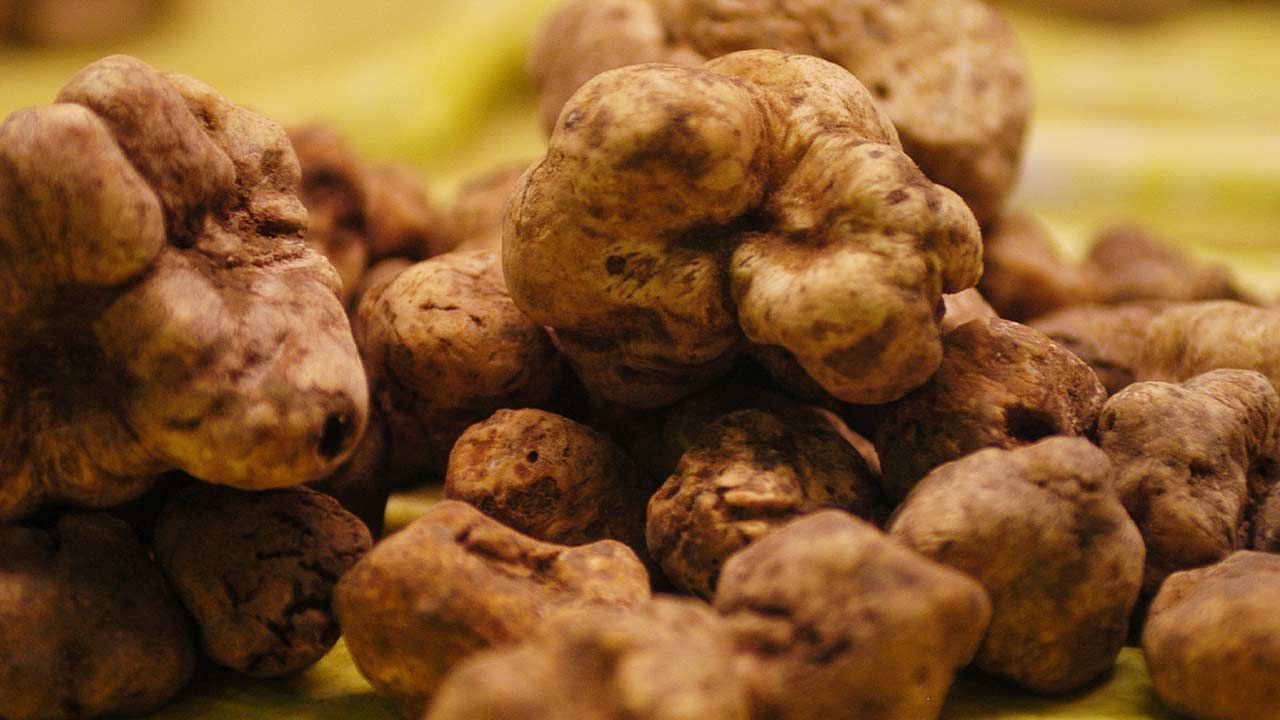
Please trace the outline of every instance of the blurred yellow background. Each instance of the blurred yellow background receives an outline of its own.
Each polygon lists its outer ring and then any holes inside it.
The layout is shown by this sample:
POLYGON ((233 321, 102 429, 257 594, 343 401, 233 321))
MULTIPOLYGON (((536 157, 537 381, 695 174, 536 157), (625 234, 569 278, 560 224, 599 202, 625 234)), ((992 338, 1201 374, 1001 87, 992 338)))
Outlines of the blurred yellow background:
MULTIPOLYGON (((1272 2, 1205 2, 1152 22, 1107 23, 1044 11, 1043 2, 1002 2, 1030 57, 1037 108, 1017 203, 1043 214, 1069 249, 1078 249, 1099 227, 1125 218, 1145 221, 1201 255, 1232 261, 1247 283, 1273 294, 1280 291, 1280 84, 1272 75, 1280 65, 1280 5, 1272 2)), ((350 136, 358 148, 373 158, 403 160, 421 168, 436 196, 447 196, 462 178, 502 161, 535 157, 543 143, 524 66, 526 39, 557 0, 367 0, 357 3, 332 0, 177 0, 161 15, 128 37, 105 43, 72 47, 0 47, 0 113, 47 101, 74 71, 103 54, 127 51, 160 68, 196 75, 235 100, 287 124, 325 118, 350 136)))

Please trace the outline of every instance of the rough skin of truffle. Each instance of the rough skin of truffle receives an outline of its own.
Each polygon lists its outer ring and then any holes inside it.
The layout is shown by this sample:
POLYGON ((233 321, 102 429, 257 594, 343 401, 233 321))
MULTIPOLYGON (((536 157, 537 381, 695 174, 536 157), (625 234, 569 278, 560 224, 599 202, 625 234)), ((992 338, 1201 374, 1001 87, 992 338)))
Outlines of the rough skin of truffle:
POLYGON ((465 429, 501 408, 535 406, 548 402, 561 380, 561 360, 545 330, 523 314, 508 297, 497 255, 490 251, 452 252, 418 263, 372 289, 361 301, 358 339, 369 371, 374 400, 386 417, 390 429, 392 474, 400 481, 421 481, 443 476, 452 446, 465 429))
POLYGON ((975 659, 977 667, 1039 692, 1067 692, 1082 687, 1111 669, 1127 637, 1129 622, 1142 582, 1144 549, 1141 536, 1115 494, 1108 456, 1083 438, 1052 438, 1019 449, 986 449, 935 469, 911 491, 888 526, 890 535, 912 549, 979 580, 990 594, 994 609, 991 624, 975 659))
POLYGON ((580 545, 607 538, 626 544, 642 558, 647 557, 644 535, 644 507, 654 486, 642 472, 607 436, 559 415, 535 409, 500 410, 490 418, 467 429, 453 447, 445 478, 444 497, 469 503, 509 527, 543 541, 567 545, 580 545))
MULTIPOLYGON (((1116 487, 1120 498, 1142 532, 1147 548, 1147 565, 1143 587, 1145 597, 1152 596, 1169 573, 1217 562, 1236 550, 1249 547, 1250 513, 1272 488, 1263 483, 1263 468, 1277 453, 1277 428, 1280 423, 1280 397, 1263 376, 1245 370, 1216 370, 1177 385, 1160 382, 1135 383, 1111 398, 1104 407, 1098 421, 1099 444, 1109 455, 1116 471, 1116 487)), ((1273 471, 1266 482, 1275 483, 1273 471)))
POLYGON ((152 543, 157 560, 197 623, 204 653, 214 662, 253 677, 268 678, 290 674, 316 663, 333 645, 341 634, 329 605, 336 581, 371 547, 370 533, 359 519, 342 509, 334 498, 305 488, 287 488, 256 493, 196 484, 174 496, 162 513, 152 543))
POLYGON ((698 59, 761 48, 820 57, 843 67, 866 83, 898 128, 906 151, 933 181, 957 191, 984 225, 997 218, 1017 175, 1030 105, 1025 63, 1012 29, 992 7, 974 0, 804 0, 780 4, 773 0, 670 0, 589 2, 574 0, 554 15, 535 43, 530 67, 542 92, 540 110, 549 129, 574 91, 590 77, 612 68, 653 61, 695 66, 698 59))
POLYGON ((972 321, 944 335, 944 357, 940 371, 923 387, 899 401, 880 409, 875 428, 875 442, 882 463, 884 489, 891 499, 900 500, 915 483, 934 467, 987 447, 1013 448, 1054 435, 1082 435, 1091 429, 1107 394, 1091 369, 1081 359, 1037 331, 1007 320, 990 319, 972 321))
POLYGON ((523 641, 553 611, 597 605, 616 607, 638 606, 649 599, 649 579, 641 561, 623 544, 607 540, 573 548, 538 541, 503 526, 465 503, 443 500, 407 528, 382 541, 340 580, 335 595, 335 607, 346 641, 358 668, 377 690, 396 701, 406 717, 419 717, 447 671, 464 658, 481 649, 523 641))
POLYGON ((1280 308, 1263 308, 1230 301, 1213 301, 1177 305, 1160 314, 1148 325, 1141 379, 1173 381, 1182 381, 1213 369, 1234 368, 1254 370, 1263 374, 1280 391, 1280 308))
POLYGON ((0 403, 0 520, 18 519, 46 501, 105 508, 139 496, 166 470, 177 468, 206 481, 254 489, 298 484, 326 475, 345 459, 366 424, 367 384, 339 299, 336 272, 302 240, 307 214, 298 199, 299 169, 282 128, 232 104, 193 78, 159 72, 132 58, 112 55, 87 67, 70 80, 52 105, 16 111, 0 128, 0 403))
POLYGON ((991 616, 991 602, 978 582, 895 543, 875 528, 839 511, 823 511, 791 522, 732 557, 724 568, 714 603, 732 627, 760 717, 784 719, 827 718, 834 720, 930 720, 938 715, 956 671, 972 659, 991 616))
POLYGON ((1280 556, 1242 550, 1213 566, 1173 574, 1165 582, 1152 605, 1142 644, 1156 692, 1165 703, 1185 716, 1207 720, 1280 720, 1280 633, 1280 616, 1276 612, 1276 598, 1280 593, 1280 556))
POLYGON ((68 720, 121 714, 140 715, 157 709, 185 685, 195 667, 194 633, 184 611, 128 525, 102 514, 68 514, 50 531, 0 524, 0 716, 12 720, 68 720))
POLYGON ((540 629, 536 638, 516 647, 478 654, 462 663, 444 682, 424 720, 633 720, 747 720, 752 717, 746 685, 735 672, 733 644, 723 620, 704 604, 690 599, 657 598, 643 607, 629 611, 581 610, 559 614, 540 629))
POLYGON ((777 347, 793 358, 826 391, 849 402, 890 402, 923 383, 942 359, 936 310, 942 294, 972 287, 981 273, 981 239, 972 214, 956 194, 929 181, 901 151, 896 133, 867 90, 841 67, 815 58, 762 50, 733 53, 697 69, 651 63, 598 74, 576 93, 562 113, 546 156, 521 178, 508 213, 503 260, 512 300, 536 322, 550 327, 586 387, 602 399, 637 408, 668 406, 730 371, 734 357, 746 346, 777 347))
POLYGON ((827 507, 841 508, 879 525, 888 512, 876 480, 858 452, 834 430, 823 417, 799 405, 789 411, 741 410, 721 417, 706 428, 683 455, 673 474, 649 501, 646 530, 649 551, 669 579, 682 590, 711 598, 723 565, 730 556, 794 518, 827 507))

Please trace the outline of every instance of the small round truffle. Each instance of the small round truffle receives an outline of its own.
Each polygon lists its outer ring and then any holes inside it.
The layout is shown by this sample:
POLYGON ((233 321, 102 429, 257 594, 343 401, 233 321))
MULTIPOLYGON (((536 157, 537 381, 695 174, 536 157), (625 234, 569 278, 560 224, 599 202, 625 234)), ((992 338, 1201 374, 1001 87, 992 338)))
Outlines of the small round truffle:
POLYGON ((1044 335, 1018 323, 997 319, 974 320, 945 335, 942 367, 926 385, 897 402, 879 409, 875 425, 875 444, 881 459, 884 489, 892 500, 900 500, 920 478, 937 466, 986 447, 1010 448, 1028 444, 1052 435, 1081 435, 1092 429, 1107 393, 1086 363, 1044 335))
POLYGON ((1025 322, 1060 308, 1089 301, 1090 288, 1085 276, 1078 267, 1060 256, 1052 234, 1041 220, 1023 211, 1012 211, 1001 217, 997 223, 984 234, 984 272, 977 288, 1001 317, 1018 322, 1025 322))
POLYGON ((591 606, 636 607, 650 599, 650 581, 642 563, 625 545, 609 540, 576 547, 544 543, 507 528, 465 503, 445 500, 437 504, 413 524, 382 541, 339 581, 335 596, 335 609, 355 664, 376 690, 395 701, 407 717, 419 717, 448 670, 466 657, 485 648, 525 641, 553 611, 591 606))
POLYGON ((452 252, 418 263, 373 289, 363 298, 359 311, 359 342, 369 372, 373 397, 390 428, 391 475, 400 483, 442 478, 453 443, 469 426, 484 419, 500 408, 537 406, 548 401, 561 381, 561 360, 546 331, 518 309, 508 296, 497 255, 490 251, 452 252))
POLYGON ((889 535, 912 549, 979 580, 990 595, 995 611, 975 660, 977 667, 1039 692, 1058 693, 1076 690, 1110 670, 1128 635, 1129 621, 1142 582, 1144 550, 1141 536, 1115 494, 1109 457, 1084 438, 1051 438, 1022 448, 983 450, 935 469, 911 491, 890 522, 889 535))
POLYGON ((1280 594, 1280 556, 1242 550, 1213 566, 1175 573, 1162 586, 1152 605, 1141 643, 1157 695, 1173 709, 1189 717, 1218 720, 1280 720, 1280 650, 1280 615, 1276 611, 1276 599, 1280 594))
POLYGON ((871 718, 927 720, 937 718, 956 671, 971 661, 991 618, 991 601, 975 580, 897 544, 872 526, 834 509, 794 520, 733 556, 725 566, 714 605, 726 618, 736 638, 743 669, 755 697, 757 717, 865 720, 871 718))
POLYGON ((0 716, 12 720, 71 720, 112 715, 144 715, 157 709, 184 687, 195 667, 194 633, 182 608, 131 529, 124 522, 101 514, 68 514, 49 531, 0 524, 0 716))
POLYGON ((580 545, 607 538, 629 545, 641 558, 647 558, 644 534, 644 508, 653 486, 640 470, 608 437, 559 415, 535 409, 500 410, 490 418, 467 429, 453 447, 445 478, 444 497, 466 502, 513 529, 543 541, 567 545, 580 545))
POLYGON ((162 513, 152 543, 156 558, 199 627, 203 651, 213 662, 256 678, 280 677, 313 665, 334 645, 340 633, 329 603, 337 580, 371 547, 370 533, 359 519, 342 509, 334 498, 305 488, 291 488, 253 493, 195 483, 175 496, 162 513))
MULTIPOLYGON (((497 167, 464 183, 440 220, 440 232, 449 250, 486 250, 501 251, 502 233, 508 203, 520 178, 531 164, 526 161, 497 167)), ((592 4, 598 4, 599 0, 592 0, 592 4)))
POLYGON ((878 525, 888 513, 877 482, 861 456, 822 416, 800 405, 787 411, 743 410, 725 415, 706 427, 681 458, 673 474, 648 502, 646 533, 650 553, 676 587, 707 598, 712 597, 723 564, 731 555, 794 518, 827 507, 844 509, 878 525))
POLYGON ((1169 573, 1217 562, 1233 551, 1249 547, 1250 514, 1272 488, 1262 484, 1261 465, 1277 452, 1277 429, 1280 425, 1280 397, 1262 374, 1242 370, 1216 370, 1177 385, 1160 382, 1135 383, 1113 397, 1105 404, 1098 421, 1099 442, 1115 466, 1117 493, 1142 532, 1147 548, 1147 564, 1143 587, 1145 597, 1153 596, 1169 573))
POLYGON ((723 620, 703 603, 687 599, 659 598, 633 610, 582 609, 558 614, 540 628, 535 638, 514 648, 489 651, 466 659, 442 684, 424 720, 570 720, 748 720, 752 715, 746 684, 735 672, 733 643, 723 620))

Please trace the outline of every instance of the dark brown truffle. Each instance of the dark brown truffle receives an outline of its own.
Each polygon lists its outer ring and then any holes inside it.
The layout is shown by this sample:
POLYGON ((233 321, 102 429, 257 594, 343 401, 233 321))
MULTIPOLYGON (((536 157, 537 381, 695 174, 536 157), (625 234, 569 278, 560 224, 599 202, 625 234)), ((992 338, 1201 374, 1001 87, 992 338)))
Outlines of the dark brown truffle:
POLYGON ((173 497, 160 517, 153 542, 156 558, 198 624, 204 653, 216 663, 254 677, 277 677, 301 670, 319 660, 337 640, 340 632, 330 606, 333 589, 339 578, 369 549, 372 540, 364 524, 327 495, 300 487, 254 493, 196 483, 173 497))
POLYGON ((991 616, 991 602, 978 582, 897 544, 870 525, 840 511, 823 511, 791 522, 732 557, 724 568, 714 605, 726 617, 736 637, 743 669, 755 697, 757 717, 844 720, 930 720, 938 715, 956 670, 971 661, 991 616))
POLYGON ((942 368, 923 387, 896 402, 879 409, 875 424, 875 442, 882 463, 884 489, 891 499, 900 500, 915 483, 934 467, 986 447, 1010 448, 1034 442, 1052 435, 1082 435, 1091 429, 1107 394, 1091 369, 1081 359, 1039 332, 1017 323, 997 319, 974 320, 945 335, 942 368))
POLYGON ((672 475, 649 501, 646 531, 650 553, 676 587, 708 598, 713 594, 721 568, 732 554, 794 518, 827 507, 842 508, 878 525, 888 512, 877 481, 860 455, 822 416, 800 405, 787 411, 743 410, 725 415, 707 427, 684 454, 672 475))
POLYGON ((1108 456, 1085 439, 1059 437, 1011 450, 986 449, 935 469, 912 490, 891 521, 889 534, 912 549, 979 580, 990 594, 995 612, 974 664, 1038 692, 1067 692, 1081 687, 1111 669, 1128 635, 1129 619, 1141 587, 1144 551, 1141 536, 1115 494, 1108 456))
POLYGON ((184 612, 128 524, 102 514, 67 514, 49 531, 0 524, 0 716, 12 720, 68 720, 120 714, 137 715, 152 712, 176 694, 187 682, 195 666, 194 633, 184 612))

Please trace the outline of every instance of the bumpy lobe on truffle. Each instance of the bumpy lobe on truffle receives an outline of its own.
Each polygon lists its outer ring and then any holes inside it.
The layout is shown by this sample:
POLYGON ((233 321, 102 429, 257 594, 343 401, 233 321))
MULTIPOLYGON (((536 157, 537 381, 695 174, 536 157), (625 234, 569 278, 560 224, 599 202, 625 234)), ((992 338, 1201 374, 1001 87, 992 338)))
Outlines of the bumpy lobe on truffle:
POLYGON ((397 479, 419 481, 443 476, 453 444, 465 429, 501 408, 535 406, 549 401, 561 380, 560 358, 545 330, 523 314, 508 297, 497 255, 489 251, 447 253, 411 266, 365 294, 359 310, 358 339, 370 376, 373 395, 390 428, 391 471, 397 479))
POLYGON ((184 687, 195 666, 194 634, 184 612, 128 524, 102 514, 69 514, 48 531, 0 524, 0 715, 11 720, 43 720, 83 718, 122 714, 139 715, 154 711, 184 687))
POLYGON ((626 546, 609 539, 574 548, 537 541, 504 526, 464 503, 444 500, 407 528, 382 541, 339 581, 334 605, 346 640, 357 666, 378 691, 394 699, 407 717, 418 717, 450 667, 476 651, 525 640, 544 619, 559 610, 591 606, 632 607, 649 600, 649 579, 642 563, 626 546))
POLYGON ((714 605, 726 617, 735 635, 745 674, 753 690, 758 716, 783 719, 828 718, 835 720, 927 720, 937 717, 956 671, 971 661, 991 616, 991 602, 978 582, 895 543, 875 528, 834 509, 795 520, 732 557, 724 567, 714 605))
POLYGON ((195 483, 175 496, 162 511, 152 542, 156 558, 199 627, 204 652, 213 662, 253 677, 281 677, 316 663, 338 640, 339 630, 329 604, 336 581, 372 546, 368 529, 329 496, 304 488, 289 488, 253 493, 195 483))
POLYGON ((1106 455, 1083 438, 1053 438, 1014 450, 987 449, 935 469, 911 491, 892 519, 888 533, 906 546, 979 580, 990 594, 994 608, 991 624, 975 659, 977 667, 1039 692, 1066 692, 1079 688, 1111 669, 1127 638, 1129 621, 1143 579, 1143 540, 1112 487, 1112 469, 1106 455))
POLYGON ((736 552, 794 518, 827 507, 841 508, 878 525, 887 513, 881 491, 862 457, 825 419, 813 411, 798 405, 785 411, 743 410, 725 415, 706 427, 681 458, 674 472, 649 501, 646 528, 649 551, 669 579, 683 590, 708 598, 712 596, 723 564, 736 552))
POLYGON ((1171 572, 1217 562, 1235 550, 1249 547, 1250 512, 1265 498, 1275 480, 1274 473, 1264 481, 1263 465, 1276 457, 1280 419, 1280 398, 1264 377, 1252 371, 1219 370, 1201 375, 1179 385, 1157 382, 1136 383, 1111 398, 1104 407, 1098 421, 1099 441, 1116 468, 1116 486, 1121 500, 1141 530, 1148 550, 1143 592, 1149 598, 1171 572))
POLYGON ((784 3, 765 0, 570 0, 553 16, 535 43, 531 64, 545 125, 550 129, 575 90, 590 78, 609 69, 655 61, 695 67, 701 60, 744 50, 768 49, 820 57, 844 67, 870 87, 900 132, 906 151, 932 180, 957 191, 984 225, 995 221, 1016 178, 1030 103, 1024 59, 1009 25, 987 4, 970 0, 835 0, 794 0, 784 3))
POLYGON ((942 367, 927 384, 897 402, 877 410, 874 440, 882 462, 884 489, 891 499, 900 500, 920 478, 937 466, 986 447, 1010 448, 1028 444, 1052 435, 1082 435, 1091 430, 1107 394, 1092 371, 1081 359, 1040 333, 1016 323, 998 319, 973 320, 945 335, 942 367))
POLYGON ((298 198, 299 168, 283 129, 230 103, 191 77, 162 74, 132 58, 117 56, 98 61, 72 78, 53 105, 15 112, 0 127, 0 333, 0 426, 0 518, 21 517, 45 500, 104 507, 138 496, 165 470, 177 467, 205 481, 252 488, 293 485, 324 475, 344 459, 366 424, 367 384, 337 295, 338 281, 332 267, 301 240, 307 216, 298 198))
POLYGON ((1142 644, 1157 695, 1172 708, 1188 717, 1221 720, 1280 720, 1280 683, 1275 682, 1280 670, 1280 616, 1275 611, 1275 599, 1280 591, 1280 556, 1242 550, 1213 566, 1171 574, 1152 605, 1142 644))
POLYGON ((445 681, 424 720, 621 720, 747 720, 752 717, 746 685, 735 672, 733 646, 723 620, 702 603, 687 599, 657 598, 642 607, 627 611, 581 610, 554 616, 534 639, 517 647, 478 654, 461 664, 445 681))
POLYGON ((579 89, 560 117, 548 154, 523 177, 511 204, 504 240, 504 265, 513 300, 536 322, 550 326, 587 388, 608 401, 636 407, 667 406, 723 375, 744 345, 779 347, 831 394, 849 401, 885 402, 923 383, 941 361, 936 309, 942 294, 973 286, 981 270, 979 234, 972 215, 955 194, 928 181, 900 150, 896 133, 860 82, 839 67, 815 58, 752 50, 720 58, 700 69, 645 64, 603 73, 579 89))

